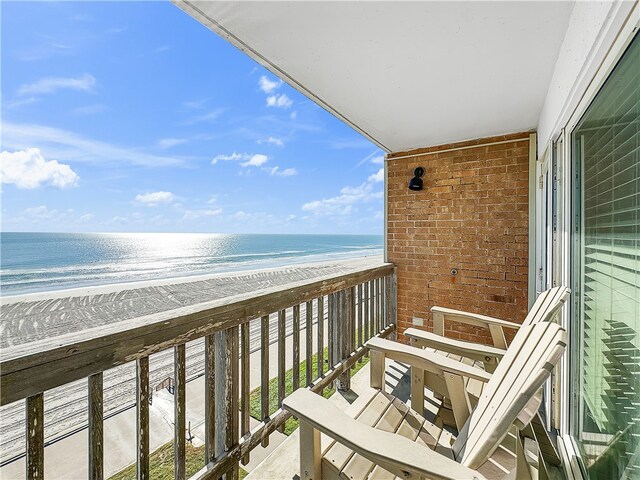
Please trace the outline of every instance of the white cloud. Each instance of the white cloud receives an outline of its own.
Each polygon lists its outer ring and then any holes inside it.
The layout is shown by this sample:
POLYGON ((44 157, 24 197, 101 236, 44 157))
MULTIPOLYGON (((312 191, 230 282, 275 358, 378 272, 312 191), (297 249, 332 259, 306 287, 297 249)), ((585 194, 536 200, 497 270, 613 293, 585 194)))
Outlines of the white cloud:
POLYGON ((59 212, 56 209, 50 210, 46 205, 42 205, 37 207, 33 207, 25 209, 24 214, 29 217, 39 220, 43 220, 50 219, 58 215, 59 212))
POLYGON ((253 166, 258 167, 262 165, 268 161, 268 157, 266 155, 260 154, 255 154, 250 157, 249 160, 240 164, 243 167, 248 167, 253 166))
POLYGON ((285 219, 285 221, 289 222, 290 221, 294 220, 296 217, 296 215, 292 214, 288 215, 285 219))
POLYGON ((158 146, 163 149, 167 149, 181 144, 186 143, 187 139, 169 138, 163 138, 158 141, 158 146))
POLYGON ((192 109, 200 109, 204 108, 205 105, 208 100, 209 99, 201 99, 199 100, 186 101, 182 104, 185 108, 192 109))
POLYGON ((144 204, 148 206, 156 206, 160 204, 167 204, 173 202, 175 199, 175 195, 170 192, 164 191, 157 191, 143 194, 139 194, 135 197, 135 201, 144 204))
POLYGON ((267 168, 263 169, 273 176, 275 175, 284 177, 293 176, 297 175, 298 171, 294 168, 287 168, 281 171, 279 166, 275 166, 271 168, 267 168))
POLYGON ((284 147, 284 143, 282 139, 275 137, 271 136, 264 140, 259 140, 258 143, 263 144, 261 143, 266 143, 275 145, 280 147, 284 147))
POLYGON ((224 112, 224 109, 220 108, 211 111, 205 114, 194 116, 188 119, 181 124, 184 125, 191 125, 204 122, 211 122, 217 120, 220 115, 224 112))
POLYGON ((94 214, 89 213, 83 215, 78 218, 78 222, 82 222, 82 223, 91 221, 92 220, 95 218, 94 214))
POLYGON ((279 95, 271 95, 267 97, 266 102, 267 107, 275 107, 288 109, 293 105, 293 101, 285 94, 281 94, 279 95))
POLYGON ((76 108, 72 110, 72 113, 79 115, 91 115, 101 113, 107 111, 108 107, 104 105, 100 104, 95 104, 91 105, 88 105, 76 108))
POLYGON ((316 216, 346 216, 358 211, 357 204, 361 204, 382 199, 384 194, 383 191, 374 191, 374 185, 378 183, 377 176, 380 172, 371 176, 365 182, 358 186, 353 187, 349 186, 345 187, 340 190, 340 195, 325 199, 312 201, 304 204, 301 209, 312 213, 316 216))
POLYGON ((222 154, 218 155, 212 159, 211 164, 214 165, 220 161, 236 161, 245 159, 249 159, 249 155, 245 153, 240 154, 240 153, 233 152, 231 155, 224 155, 222 154))
POLYGON ((65 77, 47 77, 30 84, 25 84, 19 87, 18 91, 18 95, 37 94, 53 93, 62 89, 68 89, 89 92, 93 90, 96 80, 91 74, 86 73, 79 78, 65 77))
POLYGON ((384 180, 384 168, 380 168, 378 172, 369 176, 368 179, 369 182, 377 183, 385 181, 384 180))
POLYGON ((44 185, 50 185, 59 188, 66 188, 76 186, 79 178, 69 165, 59 163, 55 160, 45 160, 38 148, 30 148, 26 150, 13 152, 3 151, 0 155, 0 178, 2 184, 13 184, 22 189, 34 189, 44 185))
POLYGON ((371 163, 378 165, 380 165, 384 163, 384 156, 383 155, 377 156, 376 156, 370 159, 371 163))
POLYGON ((175 156, 163 156, 144 153, 140 148, 129 146, 122 147, 92 139, 86 138, 72 132, 45 126, 32 124, 17 124, 4 122, 2 126, 2 142, 4 147, 16 150, 26 150, 37 144, 45 156, 50 157, 64 158, 68 161, 94 163, 102 165, 117 163, 122 163, 153 167, 178 165, 185 162, 180 158, 175 156))
POLYGON ((5 103, 7 109, 13 109, 28 105, 35 103, 39 101, 39 98, 35 97, 29 97, 22 99, 9 102, 10 103, 5 103))
POLYGON ((185 213, 183 218, 186 220, 193 220, 205 217, 214 217, 222 214, 223 210, 221 207, 217 209, 193 210, 187 210, 185 213))
POLYGON ((274 81, 263 75, 259 80, 259 86, 262 91, 268 94, 279 88, 282 84, 282 81, 274 81))
POLYGON ((295 120, 297 119, 297 111, 292 111, 289 115, 290 119, 295 120))

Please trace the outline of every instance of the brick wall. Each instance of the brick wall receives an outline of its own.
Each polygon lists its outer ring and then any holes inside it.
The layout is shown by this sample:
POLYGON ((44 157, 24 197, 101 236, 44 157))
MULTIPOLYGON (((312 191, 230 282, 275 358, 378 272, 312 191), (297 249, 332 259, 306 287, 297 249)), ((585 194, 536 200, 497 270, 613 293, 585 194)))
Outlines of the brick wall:
MULTIPOLYGON (((388 260, 398 266, 398 333, 411 326, 413 317, 423 318, 425 329, 432 331, 431 306, 436 305, 489 315, 521 323, 528 310, 528 187, 529 143, 528 132, 391 154, 388 158, 388 260), (425 168, 424 190, 416 192, 408 189, 408 183, 418 165, 425 168), (393 158, 413 153, 424 154, 408 158, 393 158), (471 148, 442 152, 444 150, 467 146, 471 148), (512 140, 495 146, 486 144, 512 140), (451 275, 451 268, 457 269, 457 275, 451 275)), ((481 342, 490 342, 488 331, 465 325, 448 323, 446 336, 481 342)))

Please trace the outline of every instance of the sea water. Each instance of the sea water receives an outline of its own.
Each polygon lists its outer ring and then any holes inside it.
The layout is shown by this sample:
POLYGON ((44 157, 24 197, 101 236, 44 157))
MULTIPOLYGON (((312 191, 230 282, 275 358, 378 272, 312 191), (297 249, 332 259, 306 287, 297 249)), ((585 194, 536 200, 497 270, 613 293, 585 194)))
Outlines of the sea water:
POLYGON ((382 254, 383 237, 375 235, 212 234, 162 233, 30 233, 2 232, 0 236, 0 292, 2 296, 52 290, 154 279, 160 279, 282 266, 289 264, 336 260, 382 254))

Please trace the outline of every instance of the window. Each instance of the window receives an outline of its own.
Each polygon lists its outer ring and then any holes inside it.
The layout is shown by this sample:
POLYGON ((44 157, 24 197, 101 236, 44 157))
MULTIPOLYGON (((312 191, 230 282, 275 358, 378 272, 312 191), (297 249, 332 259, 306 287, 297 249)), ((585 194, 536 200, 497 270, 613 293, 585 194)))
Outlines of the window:
POLYGON ((572 379, 571 434, 582 456, 590 479, 640 478, 640 133, 640 40, 637 35, 571 134, 575 184, 573 199, 574 220, 572 281, 574 294, 571 363, 572 379))

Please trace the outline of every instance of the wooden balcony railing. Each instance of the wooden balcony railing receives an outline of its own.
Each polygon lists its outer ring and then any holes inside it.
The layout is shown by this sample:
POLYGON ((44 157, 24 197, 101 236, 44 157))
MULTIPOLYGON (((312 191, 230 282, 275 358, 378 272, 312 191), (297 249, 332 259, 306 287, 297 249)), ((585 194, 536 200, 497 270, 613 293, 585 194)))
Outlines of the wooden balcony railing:
POLYGON ((202 479, 237 478, 239 463, 248 463, 250 451, 261 444, 267 446, 270 433, 282 429, 290 415, 281 408, 270 414, 269 401, 270 315, 277 319, 278 378, 277 393, 280 408, 285 397, 286 347, 286 317, 290 308, 292 316, 293 390, 300 387, 301 320, 305 322, 306 387, 318 392, 334 383, 341 389, 349 389, 350 368, 367 353, 363 343, 373 336, 386 336, 395 331, 396 307, 396 279, 394 266, 388 263, 348 274, 259 291, 146 316, 60 337, 4 349, 0 361, 0 407, 20 400, 26 401, 26 478, 44 478, 44 392, 88 377, 88 459, 72 459, 88 462, 89 478, 100 479, 104 477, 103 432, 103 372, 123 364, 136 362, 137 479, 149 479, 149 402, 151 393, 149 381, 149 355, 173 349, 174 435, 175 479, 185 479, 185 402, 186 372, 185 351, 187 342, 204 338, 205 414, 205 467, 192 478, 202 479), (249 425, 249 380, 250 374, 249 327, 252 320, 260 321, 261 421, 253 430, 249 425), (312 357, 314 348, 317 353, 317 374, 313 373, 312 357), (317 319, 314 339, 312 324, 315 310, 317 319), (305 316, 300 318, 303 303, 305 316))

